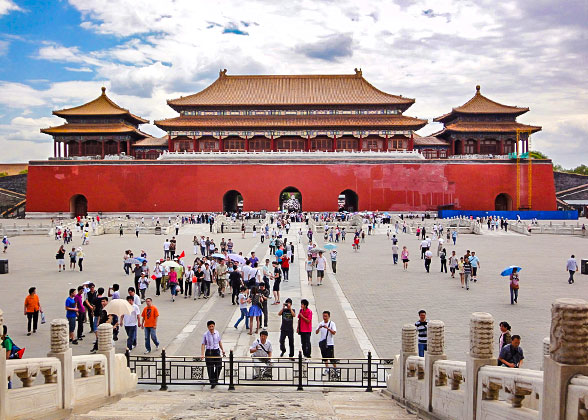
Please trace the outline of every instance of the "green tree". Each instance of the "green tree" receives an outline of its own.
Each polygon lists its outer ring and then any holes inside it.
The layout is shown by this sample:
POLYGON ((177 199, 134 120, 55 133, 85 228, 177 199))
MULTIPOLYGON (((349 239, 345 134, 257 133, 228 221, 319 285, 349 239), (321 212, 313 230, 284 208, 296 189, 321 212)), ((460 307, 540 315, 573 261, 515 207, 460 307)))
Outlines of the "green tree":
POLYGON ((548 156, 543 153, 539 151, 530 151, 529 154, 531 158, 536 159, 549 159, 548 156))

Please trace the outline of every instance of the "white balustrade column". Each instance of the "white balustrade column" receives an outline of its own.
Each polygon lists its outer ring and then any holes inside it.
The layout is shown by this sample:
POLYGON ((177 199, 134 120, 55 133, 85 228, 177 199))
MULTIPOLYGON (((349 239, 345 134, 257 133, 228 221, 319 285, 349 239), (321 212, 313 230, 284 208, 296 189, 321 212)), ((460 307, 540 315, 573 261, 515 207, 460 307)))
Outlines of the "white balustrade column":
POLYGON ((62 408, 67 409, 71 409, 73 405, 74 372, 72 358, 72 351, 69 345, 69 324, 67 319, 55 319, 50 323, 51 340, 50 345, 52 350, 46 355, 49 357, 55 357, 61 362, 62 384, 62 408))
POLYGON ((552 317, 550 333, 550 342, 549 355, 544 357, 543 365, 544 371, 543 382, 542 413, 543 419, 566 419, 566 401, 568 384, 572 377, 578 374, 588 375, 588 302, 580 299, 562 298, 555 301, 552 305, 552 317))
POLYGON ((399 359, 400 379, 400 383, 401 395, 404 400, 405 397, 406 369, 406 362, 408 357, 411 356, 417 355, 417 332, 415 324, 405 324, 402 328, 402 347, 399 359))
POLYGON ((496 365, 496 360, 493 356, 494 319, 490 313, 476 312, 470 316, 470 349, 466 359, 466 399, 464 419, 475 420, 477 415, 477 405, 478 372, 481 367, 487 365, 496 365))
POLYGON ((106 367, 106 371, 108 386, 108 395, 111 396, 115 394, 115 368, 116 370, 115 352, 113 344, 113 326, 107 322, 98 326, 98 354, 102 354, 106 356, 107 362, 106 367))
POLYGON ((434 363, 438 360, 445 360, 447 358, 444 352, 445 348, 444 335, 444 323, 439 320, 433 320, 428 322, 427 327, 427 342, 428 340, 427 351, 425 354, 425 380, 426 388, 425 390, 426 396, 425 400, 426 408, 429 412, 432 412, 432 394, 434 379, 434 363))

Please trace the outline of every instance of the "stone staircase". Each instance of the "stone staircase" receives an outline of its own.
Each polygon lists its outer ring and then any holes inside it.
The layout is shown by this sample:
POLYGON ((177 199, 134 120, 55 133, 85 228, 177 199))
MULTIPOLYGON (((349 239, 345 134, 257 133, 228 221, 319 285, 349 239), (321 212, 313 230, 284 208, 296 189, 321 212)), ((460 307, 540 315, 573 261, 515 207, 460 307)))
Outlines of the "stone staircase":
POLYGON ((417 419, 415 415, 410 414, 401 406, 389 397, 378 391, 370 393, 359 390, 325 391, 321 388, 299 392, 295 390, 277 387, 241 387, 234 391, 219 389, 211 390, 207 387, 195 387, 183 390, 161 391, 140 391, 133 395, 91 411, 85 414, 73 414, 69 420, 105 419, 112 420, 123 420, 139 418, 148 419, 224 419, 299 419, 344 420, 366 419, 378 420, 417 419))

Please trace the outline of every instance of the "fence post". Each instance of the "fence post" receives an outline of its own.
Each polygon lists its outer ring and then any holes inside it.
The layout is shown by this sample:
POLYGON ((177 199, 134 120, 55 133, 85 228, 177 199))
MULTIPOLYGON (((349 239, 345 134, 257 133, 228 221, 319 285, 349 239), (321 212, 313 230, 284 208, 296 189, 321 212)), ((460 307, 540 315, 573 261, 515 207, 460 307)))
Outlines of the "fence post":
POLYGON ((367 385, 366 392, 372 392, 371 376, 372 364, 372 356, 371 351, 368 351, 368 359, 367 363, 368 367, 368 372, 367 385))
POLYGON ((167 384, 167 379, 166 374, 167 376, 166 361, 166 354, 165 349, 162 349, 161 357, 162 365, 162 380, 160 388, 161 391, 165 391, 168 389, 167 384))
POLYGON ((127 348, 125 352, 125 356, 128 369, 129 367, 130 369, 130 350, 127 348))
POLYGON ((302 353, 303 352, 299 351, 298 360, 299 377, 298 378, 298 385, 297 389, 298 391, 302 391, 303 389, 302 382, 303 384, 303 362, 302 353))
POLYGON ((234 363, 234 355, 233 350, 230 350, 229 357, 229 365, 230 373, 229 380, 230 378, 229 386, 228 390, 235 390, 233 373, 234 363))

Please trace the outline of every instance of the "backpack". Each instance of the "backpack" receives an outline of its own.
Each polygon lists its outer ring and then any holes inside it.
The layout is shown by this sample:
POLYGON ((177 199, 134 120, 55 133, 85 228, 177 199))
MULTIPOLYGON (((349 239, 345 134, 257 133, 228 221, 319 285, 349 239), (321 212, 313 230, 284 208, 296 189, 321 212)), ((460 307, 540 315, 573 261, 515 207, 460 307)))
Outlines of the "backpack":
POLYGON ((9 337, 7 335, 6 339, 10 340, 12 344, 12 349, 10 354, 9 359, 22 359, 23 355, 25 351, 25 348, 20 348, 14 344, 13 340, 9 337))

